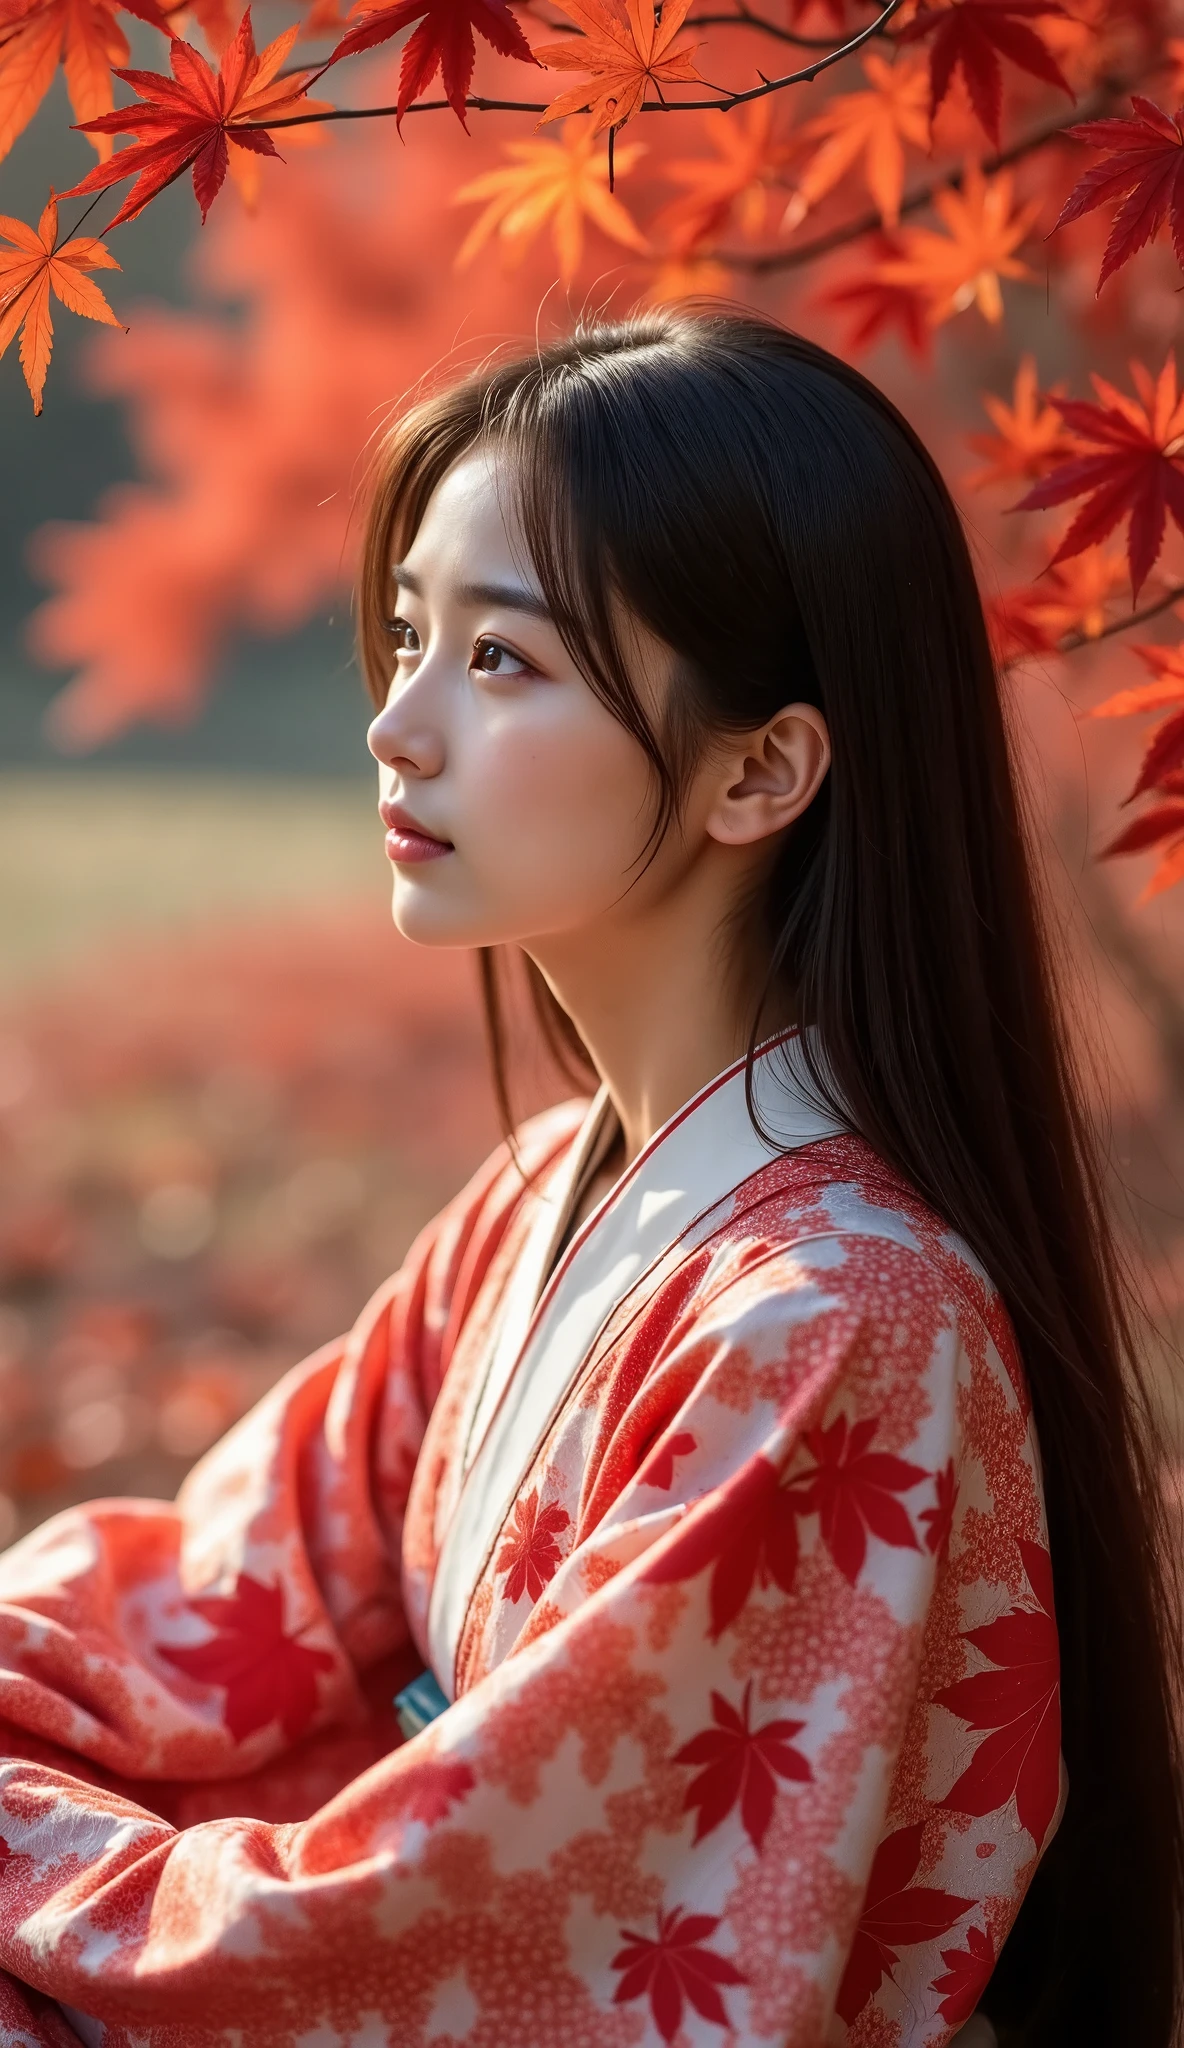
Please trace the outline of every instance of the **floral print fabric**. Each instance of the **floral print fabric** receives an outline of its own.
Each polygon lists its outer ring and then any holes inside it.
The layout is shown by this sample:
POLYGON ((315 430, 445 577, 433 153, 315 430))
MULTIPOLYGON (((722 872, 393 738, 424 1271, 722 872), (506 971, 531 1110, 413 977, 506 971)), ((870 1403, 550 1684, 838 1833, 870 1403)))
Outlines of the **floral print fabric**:
MULTIPOLYGON (((1023 1377, 1004 1309, 972 1256, 858 1139, 835 1136, 770 1161, 673 1241, 615 1305, 538 1443, 488 1555, 475 1558, 447 1713, 401 1744, 389 1698, 427 1659, 428 1604, 457 1478, 459 1420, 471 1406, 537 1197, 502 1152, 428 1230, 346 1339, 301 1364, 192 1472, 175 1504, 108 1500, 56 1517, 0 1561, 0 2043, 18 2048, 643 2048, 774 2043, 792 2048, 939 2048, 973 2012, 1055 1820, 1061 1795, 1056 1624, 1038 1460, 1023 1377)), ((537 1118, 521 1138, 536 1190, 570 1153, 581 1106, 537 1118)))

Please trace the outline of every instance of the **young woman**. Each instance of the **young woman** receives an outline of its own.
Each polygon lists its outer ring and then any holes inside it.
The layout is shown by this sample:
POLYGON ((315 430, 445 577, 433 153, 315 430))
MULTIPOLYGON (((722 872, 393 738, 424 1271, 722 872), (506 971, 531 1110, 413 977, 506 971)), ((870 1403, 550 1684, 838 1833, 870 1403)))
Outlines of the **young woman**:
POLYGON ((1056 1012, 979 600, 959 522, 933 465, 894 409, 853 370, 772 324, 719 311, 650 314, 499 363, 410 411, 381 450, 366 545, 360 618, 398 927, 417 943, 525 950, 545 1025, 597 1090, 525 1125, 426 1232, 347 1337, 301 1364, 188 1478, 175 1505, 111 1500, 57 1517, 0 1563, 0 2040, 44 2048, 642 2048, 654 2043, 936 2048, 954 2035, 1048 2048, 1169 2048, 1180 1982, 1182 1835, 1155 1469, 1094 1156, 1056 1012), (427 1725, 400 1745, 388 1701, 420 1671, 402 1711, 427 1725))

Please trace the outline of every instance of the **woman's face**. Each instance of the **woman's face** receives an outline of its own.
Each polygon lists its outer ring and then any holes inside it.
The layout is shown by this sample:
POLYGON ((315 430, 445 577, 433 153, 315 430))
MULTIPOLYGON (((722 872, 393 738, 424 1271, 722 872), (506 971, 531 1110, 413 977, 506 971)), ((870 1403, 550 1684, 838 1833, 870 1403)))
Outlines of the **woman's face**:
MULTIPOLYGON (((394 566, 390 610, 393 675, 387 702, 371 724, 368 743, 379 764, 380 798, 394 874, 394 919, 400 931, 417 943, 468 946, 529 940, 594 926, 610 916, 631 882, 653 818, 652 772, 642 750, 579 674, 544 606, 521 549, 516 563, 497 487, 497 457, 478 451, 458 462, 437 487, 403 563, 394 566)), ((637 636, 637 682, 656 705, 669 678, 670 653, 647 636, 637 636)), ((644 901, 670 882, 679 835, 674 833, 633 893, 644 901)))

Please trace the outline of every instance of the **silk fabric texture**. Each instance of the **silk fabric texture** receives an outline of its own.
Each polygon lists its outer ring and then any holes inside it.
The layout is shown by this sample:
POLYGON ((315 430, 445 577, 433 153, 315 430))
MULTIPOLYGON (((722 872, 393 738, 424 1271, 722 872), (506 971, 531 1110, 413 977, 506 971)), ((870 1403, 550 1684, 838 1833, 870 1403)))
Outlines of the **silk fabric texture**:
POLYGON ((427 1229, 348 1335, 297 1366, 188 1476, 175 1503, 109 1499, 58 1515, 0 1558, 0 2041, 7 2048, 621 2048, 776 2043, 785 2048, 939 2048, 973 2013, 1063 1800, 1051 1567, 1030 1404, 1006 1311, 969 1249, 816 1100, 793 1035, 761 1050, 754 1081, 776 1150, 752 1128, 741 1061, 697 1094, 648 1145, 554 1261, 580 1182, 612 1134, 606 1093, 534 1118, 427 1229), (400 1743, 390 1695, 427 1663, 454 1704, 421 1734, 400 1743))

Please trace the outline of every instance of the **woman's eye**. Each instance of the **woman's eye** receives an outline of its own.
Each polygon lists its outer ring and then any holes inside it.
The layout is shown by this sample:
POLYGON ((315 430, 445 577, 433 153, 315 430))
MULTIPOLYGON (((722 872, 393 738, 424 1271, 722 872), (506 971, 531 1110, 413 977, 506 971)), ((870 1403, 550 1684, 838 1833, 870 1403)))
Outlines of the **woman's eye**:
POLYGON ((386 622, 387 631, 391 638, 396 653, 419 651, 419 640, 415 628, 405 619, 396 617, 386 622))
POLYGON ((483 636, 475 642, 470 667, 481 672, 501 676, 530 673, 530 663, 505 644, 487 636, 483 636))

